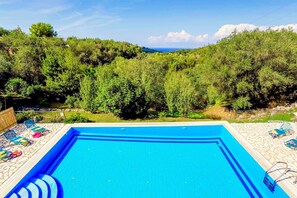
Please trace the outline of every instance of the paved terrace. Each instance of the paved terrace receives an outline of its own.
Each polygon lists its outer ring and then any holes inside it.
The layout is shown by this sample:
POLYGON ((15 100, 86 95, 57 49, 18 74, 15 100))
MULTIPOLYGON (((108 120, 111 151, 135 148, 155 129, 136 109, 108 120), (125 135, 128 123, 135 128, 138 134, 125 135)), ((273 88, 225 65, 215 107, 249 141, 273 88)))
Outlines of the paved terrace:
MULTIPOLYGON (((279 161, 288 163, 288 167, 293 170, 297 172, 297 150, 294 150, 287 147, 284 144, 285 141, 295 138, 297 138, 297 122, 291 123, 293 127, 295 133, 291 135, 280 137, 282 138, 272 138, 267 132, 272 129, 279 128, 282 123, 253 123, 235 124, 231 124, 233 128, 237 130, 261 155, 269 161, 272 165, 279 161)), ((293 182, 295 178, 291 178, 289 182, 293 182)), ((297 191, 297 184, 293 185, 296 186, 296 193, 297 191)))
POLYGON ((51 131, 45 134, 45 135, 39 138, 33 138, 30 131, 26 128, 24 124, 20 124, 13 128, 16 132, 18 135, 29 138, 29 139, 34 141, 32 145, 28 146, 16 145, 12 143, 11 143, 4 138, 2 134, 0 137, 0 147, 1 147, 5 150, 15 151, 16 150, 20 150, 24 153, 22 155, 13 159, 6 161, 0 160, 0 188, 1 190, 1 185, 11 176, 25 163, 41 148, 64 126, 64 124, 39 124, 38 122, 38 125, 50 130, 51 131))
MULTIPOLYGON (((278 161, 283 161, 288 163, 289 167, 297 171, 297 150, 293 150, 286 147, 284 144, 285 141, 296 137, 297 133, 277 139, 273 139, 268 135, 267 131, 279 127, 282 123, 246 123, 244 124, 231 124, 258 152, 272 164, 276 163, 278 161)), ((65 125, 63 124, 40 124, 40 126, 44 127, 50 130, 50 132, 44 136, 34 139, 34 143, 30 146, 26 147, 20 145, 16 145, 12 144, 5 140, 4 136, 0 136, 0 146, 6 149, 11 151, 18 150, 22 150, 23 155, 14 159, 5 162, 0 160, 0 189, 2 184, 20 168, 25 163, 42 147, 65 125)), ((33 139, 29 130, 27 130, 23 124, 19 124, 15 129, 19 135, 26 137, 33 140, 33 139)), ((293 128, 296 133, 297 131, 297 123, 293 123, 293 128)), ((297 183, 296 188, 297 190, 297 183)))

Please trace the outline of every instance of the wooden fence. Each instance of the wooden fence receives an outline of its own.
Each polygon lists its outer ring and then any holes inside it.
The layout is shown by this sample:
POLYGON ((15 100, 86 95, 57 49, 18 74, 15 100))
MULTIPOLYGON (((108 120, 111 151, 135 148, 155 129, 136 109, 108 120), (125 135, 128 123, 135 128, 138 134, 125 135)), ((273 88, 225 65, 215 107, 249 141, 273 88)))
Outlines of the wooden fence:
POLYGON ((2 133, 4 131, 17 124, 16 116, 15 115, 14 110, 12 107, 10 108, 0 112, 0 133, 2 133))

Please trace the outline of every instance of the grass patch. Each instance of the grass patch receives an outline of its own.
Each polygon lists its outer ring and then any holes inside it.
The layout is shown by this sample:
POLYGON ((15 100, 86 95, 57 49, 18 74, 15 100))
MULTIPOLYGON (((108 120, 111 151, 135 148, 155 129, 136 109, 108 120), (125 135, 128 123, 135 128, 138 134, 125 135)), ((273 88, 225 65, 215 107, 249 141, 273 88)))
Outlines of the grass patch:
POLYGON ((296 116, 292 113, 288 112, 283 112, 285 113, 278 113, 271 116, 266 116, 257 120, 254 121, 257 122, 268 122, 270 120, 275 120, 288 122, 292 121, 292 119, 296 116))
MULTIPOLYGON (((107 113, 102 113, 94 114, 90 112, 79 112, 81 116, 85 117, 91 122, 121 122, 121 119, 120 119, 116 117, 111 114, 107 113)), ((67 119, 72 117, 76 115, 78 113, 76 112, 63 112, 65 116, 66 117, 61 116, 62 111, 52 111, 50 112, 42 112, 41 114, 44 118, 43 122, 47 123, 50 122, 64 122, 64 119, 67 119)))
POLYGON ((194 119, 205 119, 208 117, 202 113, 204 112, 190 112, 187 116, 187 118, 194 119))
MULTIPOLYGON (((122 120, 119 118, 110 113, 96 113, 94 114, 90 112, 79 112, 80 116, 87 118, 90 122, 96 122, 100 123, 105 122, 180 122, 191 121, 208 120, 206 119, 201 119, 204 118, 202 113, 193 113, 188 117, 159 117, 155 116, 152 118, 141 119, 129 120, 122 120)), ((67 120, 67 119, 71 118, 77 114, 77 112, 71 112, 56 111, 52 111, 50 112, 40 112, 39 115, 40 115, 44 118, 42 122, 47 123, 53 123, 64 122, 65 119, 67 120), (59 114, 64 113, 65 117, 64 119, 64 117, 59 114)))
POLYGON ((233 123, 265 123, 269 121, 277 121, 290 122, 294 119, 295 115, 290 111, 288 112, 280 112, 273 115, 267 115, 257 119, 246 119, 232 120, 228 120, 228 122, 233 123))
POLYGON ((75 113, 77 114, 74 114, 65 119, 64 122, 67 123, 71 124, 74 123, 84 123, 91 122, 87 117, 83 116, 79 113, 75 113))
MULTIPOLYGON (((79 116, 86 118, 90 122, 102 123, 115 122, 187 122, 216 120, 216 117, 210 116, 204 112, 190 112, 186 117, 182 117, 178 114, 172 114, 165 112, 149 111, 148 117, 144 119, 126 120, 122 120, 110 113, 99 113, 83 112, 78 112, 54 111, 49 112, 34 112, 34 116, 38 116, 43 119, 42 122, 47 123, 61 123, 70 118, 71 120, 78 113, 81 115, 79 116), (62 112, 66 117, 61 116, 62 112)), ((289 122, 293 120, 295 116, 293 113, 294 111, 290 110, 290 111, 279 112, 273 115, 267 112, 263 117, 251 119, 251 115, 248 114, 243 117, 239 119, 234 118, 229 112, 221 112, 220 116, 224 117, 228 122, 233 123, 247 123, 256 122, 260 123, 267 122, 271 120, 275 120, 280 121, 289 122), (224 113, 226 116, 222 116, 224 113)), ((20 115, 20 120, 24 120, 23 116, 27 118, 29 116, 20 115)), ((214 111, 211 115, 215 115, 214 111)), ((74 122, 81 122, 79 120, 74 122)))

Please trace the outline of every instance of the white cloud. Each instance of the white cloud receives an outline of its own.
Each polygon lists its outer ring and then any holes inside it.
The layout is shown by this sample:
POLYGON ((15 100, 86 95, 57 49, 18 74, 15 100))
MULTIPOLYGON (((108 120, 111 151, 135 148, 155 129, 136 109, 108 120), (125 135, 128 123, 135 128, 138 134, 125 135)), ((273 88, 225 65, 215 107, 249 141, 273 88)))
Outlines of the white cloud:
POLYGON ((194 36, 190 34, 184 30, 180 31, 182 32, 170 32, 165 36, 159 35, 161 36, 151 36, 148 38, 148 42, 152 44, 161 43, 173 43, 190 42, 195 42, 197 43, 202 42, 206 42, 208 38, 208 34, 194 36))
POLYGON ((237 25, 231 24, 226 24, 228 25, 224 25, 215 33, 215 37, 218 38, 223 38, 228 36, 233 32, 236 30, 236 32, 241 32, 246 30, 248 31, 252 31, 258 28, 261 30, 267 29, 265 28, 267 27, 252 25, 254 24, 235 24, 237 25))
POLYGON ((277 30, 287 29, 291 29, 295 32, 297 32, 297 24, 292 24, 276 26, 269 27, 267 26, 257 26, 253 24, 225 24, 227 25, 223 25, 215 34, 215 37, 220 39, 228 36, 233 32, 236 30, 236 32, 242 32, 246 30, 248 31, 252 31, 256 29, 259 29, 260 31, 264 31, 268 29, 277 30))
POLYGON ((194 38, 195 41, 198 42, 204 42, 208 40, 208 34, 202 34, 204 35, 199 35, 194 38))
POLYGON ((191 40, 192 36, 184 30, 180 31, 182 32, 169 32, 165 38, 165 41, 168 42, 172 42, 176 43, 181 42, 189 42, 191 40))
POLYGON ((288 25, 283 25, 271 27, 270 29, 275 30, 290 29, 291 29, 295 32, 297 32, 297 24, 286 24, 288 25))

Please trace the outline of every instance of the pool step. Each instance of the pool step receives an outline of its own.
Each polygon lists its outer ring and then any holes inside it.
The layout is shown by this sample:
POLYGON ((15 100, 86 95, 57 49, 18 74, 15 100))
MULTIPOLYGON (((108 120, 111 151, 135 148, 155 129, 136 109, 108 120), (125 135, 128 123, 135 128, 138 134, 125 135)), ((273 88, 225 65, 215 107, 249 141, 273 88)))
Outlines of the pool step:
POLYGON ((29 194, 30 195, 27 189, 23 187, 19 188, 19 190, 15 193, 19 196, 17 197, 25 198, 29 198, 29 194))
POLYGON ((25 188, 27 189, 29 193, 29 197, 39 197, 39 190, 37 186, 33 183, 32 182, 28 182, 24 184, 24 188, 25 188))
POLYGON ((58 187, 56 182, 55 179, 48 175, 43 174, 39 174, 37 177, 42 180, 47 184, 49 191, 49 196, 47 197, 52 198, 56 198, 58 195, 58 187))
POLYGON ((12 198, 40 198, 38 197, 44 198, 42 197, 49 198, 57 198, 58 196, 58 188, 57 183, 54 178, 48 175, 42 174, 38 174, 37 177, 32 178, 22 186, 19 188, 9 196, 7 197, 12 198))
POLYGON ((11 194, 9 198, 19 198, 19 197, 16 193, 12 193, 14 194, 11 194))
POLYGON ((38 178, 33 178, 29 181, 33 183, 39 188, 40 192, 40 197, 48 197, 49 192, 47 184, 42 180, 38 178))

